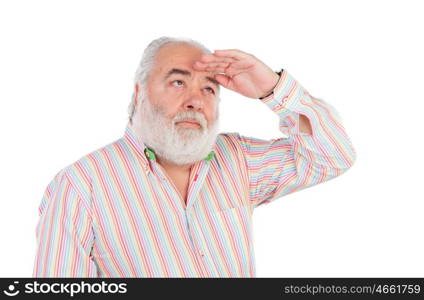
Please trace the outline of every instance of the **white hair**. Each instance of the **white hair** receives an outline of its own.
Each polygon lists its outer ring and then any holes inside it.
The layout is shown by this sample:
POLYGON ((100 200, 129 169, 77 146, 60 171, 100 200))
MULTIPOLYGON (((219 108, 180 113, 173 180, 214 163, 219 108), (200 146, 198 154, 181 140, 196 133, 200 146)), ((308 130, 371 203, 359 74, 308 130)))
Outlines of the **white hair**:
MULTIPOLYGON (((141 94, 147 93, 147 84, 149 75, 153 68, 155 57, 160 48, 165 45, 171 43, 185 43, 195 47, 201 50, 207 54, 213 53, 201 43, 192 39, 186 38, 179 38, 163 36, 152 41, 145 49, 141 60, 136 71, 134 82, 139 84, 143 92, 141 94)), ((135 91, 134 92, 131 101, 128 107, 129 121, 132 122, 132 119, 136 110, 136 106, 135 91)), ((217 97, 219 101, 219 88, 218 86, 217 97)), ((141 97, 141 99, 145 99, 145 97, 141 97)))

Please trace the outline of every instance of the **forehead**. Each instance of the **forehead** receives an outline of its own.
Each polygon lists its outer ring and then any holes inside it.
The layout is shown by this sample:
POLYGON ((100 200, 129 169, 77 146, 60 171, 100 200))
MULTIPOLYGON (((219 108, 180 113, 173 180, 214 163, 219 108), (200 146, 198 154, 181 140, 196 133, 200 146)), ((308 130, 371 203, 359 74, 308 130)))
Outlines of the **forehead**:
POLYGON ((195 61, 199 60, 204 53, 203 51, 195 47, 188 44, 182 43, 170 43, 172 44, 167 44, 161 47, 156 54, 154 63, 153 72, 163 76, 167 73, 174 68, 180 69, 184 69, 189 71, 193 74, 197 74, 205 76, 211 76, 214 74, 211 72, 201 72, 192 68, 195 61))
POLYGON ((189 62, 193 60, 199 59, 203 53, 201 50, 191 45, 184 43, 171 43, 163 46, 159 49, 156 55, 155 59, 155 63, 158 64, 169 63, 173 61, 180 62, 189 62))

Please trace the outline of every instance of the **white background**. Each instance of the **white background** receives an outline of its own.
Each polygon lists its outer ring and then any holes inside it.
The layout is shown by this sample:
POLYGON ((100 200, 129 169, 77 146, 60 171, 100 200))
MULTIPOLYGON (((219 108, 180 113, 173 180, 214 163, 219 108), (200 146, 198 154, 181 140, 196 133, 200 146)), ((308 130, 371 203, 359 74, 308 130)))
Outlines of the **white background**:
MULTIPOLYGON (((121 137, 127 123, 127 109, 133 89, 133 76, 144 49, 151 40, 164 35, 197 39, 211 49, 238 49, 253 54, 275 70, 285 68, 309 93, 330 103, 337 109, 358 154, 356 163, 347 173, 326 183, 289 195, 257 208, 254 213, 254 238, 258 277, 325 277, 424 276, 423 208, 423 125, 423 7, 417 1, 154 1, 2 1, 0 5, 0 127, 1 131, 0 164, 0 234, 0 277, 31 277, 35 253, 35 229, 38 219, 38 208, 44 190, 57 171, 86 154, 121 137)), ((237 131, 242 134, 262 138, 279 137, 278 117, 262 103, 223 89, 221 107, 221 131, 237 131)))

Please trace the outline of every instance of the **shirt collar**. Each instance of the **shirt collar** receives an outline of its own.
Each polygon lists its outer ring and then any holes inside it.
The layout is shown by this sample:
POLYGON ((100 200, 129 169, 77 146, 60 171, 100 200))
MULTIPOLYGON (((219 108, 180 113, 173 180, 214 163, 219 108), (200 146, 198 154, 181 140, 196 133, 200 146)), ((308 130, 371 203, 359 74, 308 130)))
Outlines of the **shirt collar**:
MULTIPOLYGON (((129 123, 128 123, 125 130, 124 138, 129 142, 131 146, 137 153, 142 159, 144 164, 150 166, 150 160, 155 160, 156 158, 155 152, 150 148, 145 145, 142 140, 137 137, 134 131, 129 123)), ((211 161, 215 156, 215 152, 213 150, 203 159, 206 163, 207 162, 211 161)))

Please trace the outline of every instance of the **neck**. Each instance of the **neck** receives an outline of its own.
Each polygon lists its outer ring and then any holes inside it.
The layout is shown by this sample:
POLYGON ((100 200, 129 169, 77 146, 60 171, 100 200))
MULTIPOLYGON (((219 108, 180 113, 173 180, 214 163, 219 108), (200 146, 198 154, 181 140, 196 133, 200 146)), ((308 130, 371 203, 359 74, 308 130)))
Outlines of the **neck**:
POLYGON ((190 164, 178 165, 172 162, 158 156, 156 156, 157 162, 163 167, 167 170, 177 171, 186 172, 190 171, 192 164, 190 164))

